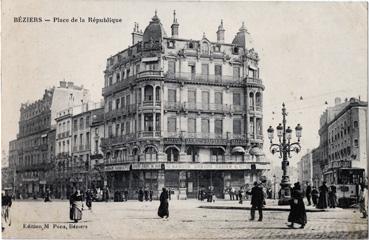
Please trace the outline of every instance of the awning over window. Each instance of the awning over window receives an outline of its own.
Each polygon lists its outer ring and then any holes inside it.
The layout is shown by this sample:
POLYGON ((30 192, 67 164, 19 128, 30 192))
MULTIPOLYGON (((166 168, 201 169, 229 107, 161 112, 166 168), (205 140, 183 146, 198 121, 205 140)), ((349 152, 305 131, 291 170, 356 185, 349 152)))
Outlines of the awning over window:
POLYGON ((245 153, 245 149, 243 147, 239 146, 235 147, 234 147, 231 152, 232 153, 245 153))
POLYGON ((47 137, 47 134, 43 134, 42 136, 41 134, 41 138, 47 137))
POLYGON ((250 151, 249 153, 252 155, 257 156, 263 156, 265 155, 263 151, 263 150, 258 147, 253 147, 250 151))

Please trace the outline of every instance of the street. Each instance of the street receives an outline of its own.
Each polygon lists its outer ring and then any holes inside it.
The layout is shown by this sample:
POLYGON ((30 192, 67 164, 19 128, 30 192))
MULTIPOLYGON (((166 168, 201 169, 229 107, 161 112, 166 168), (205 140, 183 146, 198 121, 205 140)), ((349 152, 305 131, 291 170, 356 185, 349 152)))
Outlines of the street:
MULTIPOLYGON (((91 210, 83 210, 83 219, 76 224, 69 220, 69 202, 56 200, 50 203, 31 201, 14 201, 11 209, 12 225, 3 232, 3 238, 25 238, 102 239, 315 239, 319 238, 364 239, 368 238, 367 225, 367 220, 360 218, 361 214, 355 209, 335 209, 324 212, 307 212, 308 222, 304 229, 290 229, 286 226, 288 214, 286 211, 264 211, 264 222, 249 221, 249 211, 229 209, 211 209, 197 208, 201 205, 227 205, 240 206, 239 202, 219 201, 212 203, 201 202, 196 200, 177 201, 173 199, 170 203, 170 217, 167 222, 157 216, 158 201, 146 202, 129 201, 125 202, 94 202, 91 210)), ((249 206, 249 202, 244 202, 243 206, 249 206)))

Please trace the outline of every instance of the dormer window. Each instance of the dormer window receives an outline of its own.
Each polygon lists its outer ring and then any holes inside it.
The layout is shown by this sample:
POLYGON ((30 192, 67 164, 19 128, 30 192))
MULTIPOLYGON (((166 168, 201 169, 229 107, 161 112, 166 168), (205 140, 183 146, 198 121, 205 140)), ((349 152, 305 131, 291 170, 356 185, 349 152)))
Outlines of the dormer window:
POLYGON ((208 54, 209 52, 209 44, 207 42, 203 42, 201 48, 202 55, 203 54, 208 54))

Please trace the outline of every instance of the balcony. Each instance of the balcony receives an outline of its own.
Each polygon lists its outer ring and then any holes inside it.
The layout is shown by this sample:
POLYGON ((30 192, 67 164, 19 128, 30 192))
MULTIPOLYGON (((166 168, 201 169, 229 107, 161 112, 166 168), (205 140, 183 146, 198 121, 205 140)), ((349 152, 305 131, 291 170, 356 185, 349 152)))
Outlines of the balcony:
POLYGON ((262 80, 257 78, 247 77, 246 80, 246 85, 252 87, 261 87, 264 91, 265 87, 262 83, 262 80))
POLYGON ((243 83, 242 78, 234 76, 220 75, 201 74, 185 73, 166 73, 166 78, 170 80, 187 81, 192 82, 196 82, 202 84, 208 83, 215 84, 241 84, 243 83))
POLYGON ((204 133, 198 132, 194 133, 182 132, 184 133, 178 132, 165 132, 163 135, 165 144, 178 144, 182 143, 182 139, 184 139, 186 144, 213 145, 226 145, 228 140, 232 145, 246 145, 246 135, 227 133, 204 133))
POLYGON ((155 77, 164 77, 164 75, 162 71, 146 70, 148 71, 142 71, 137 74, 137 78, 155 77))
POLYGON ((178 102, 165 102, 164 107, 167 110, 178 111, 182 109, 182 104, 178 102))
POLYGON ((161 137, 161 131, 143 131, 139 133, 139 136, 143 138, 150 138, 161 137))
POLYGON ((139 80, 139 79, 152 78, 163 78, 164 76, 162 71, 157 71, 149 70, 147 71, 142 71, 135 75, 129 77, 113 84, 102 89, 102 95, 105 96, 113 93, 114 92, 118 92, 128 87, 134 83, 136 79, 139 80))
POLYGON ((110 111, 105 113, 105 117, 106 121, 108 119, 116 118, 120 116, 135 113, 137 111, 137 107, 136 104, 129 104, 131 105, 126 105, 120 108, 111 110, 110 111))
POLYGON ((197 103, 190 102, 192 103, 186 102, 182 103, 178 102, 165 102, 164 106, 165 110, 174 111, 178 111, 182 110, 187 111, 194 111, 215 112, 227 113, 232 112, 243 112, 243 110, 244 106, 242 105, 236 106, 238 105, 224 104, 217 104, 213 103, 209 104, 197 103))
POLYGON ((249 106, 249 110, 251 111, 262 112, 262 106, 258 105, 254 106, 249 106))

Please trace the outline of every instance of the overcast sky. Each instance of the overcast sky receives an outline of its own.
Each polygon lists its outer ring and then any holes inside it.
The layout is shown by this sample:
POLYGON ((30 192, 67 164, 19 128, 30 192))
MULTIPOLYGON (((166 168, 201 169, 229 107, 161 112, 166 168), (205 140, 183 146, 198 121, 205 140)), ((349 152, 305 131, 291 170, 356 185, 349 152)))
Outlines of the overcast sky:
MULTIPOLYGON (((211 41, 216 41, 216 32, 222 18, 224 22, 226 42, 231 42, 243 21, 251 34, 255 48, 260 57, 261 77, 266 87, 264 94, 264 134, 267 139, 266 130, 269 125, 276 126, 281 120, 281 104, 285 101, 289 114, 286 122, 294 128, 298 122, 303 125, 302 151, 316 147, 319 143, 318 129, 320 115, 327 106, 323 103, 328 100, 329 106, 333 106, 335 97, 347 98, 360 96, 362 100, 367 100, 367 3, 342 3, 250 2, 246 3, 234 2, 161 2, 157 3, 145 2, 99 1, 64 1, 62 5, 60 1, 34 1, 30 2, 5 0, 3 4, 2 29, 2 124, 2 148, 7 150, 9 141, 15 138, 18 131, 19 111, 21 103, 37 100, 42 97, 44 89, 56 85, 62 80, 73 81, 90 89, 93 98, 97 101, 102 98, 101 93, 106 58, 126 48, 131 44, 131 32, 136 21, 144 31, 156 9, 167 33, 170 34, 170 27, 173 18, 172 13, 176 9, 179 25, 179 36, 184 38, 201 39, 203 31, 211 41), (31 16, 47 18, 58 17, 64 18, 81 17, 105 17, 122 18, 123 22, 115 24, 71 23, 14 23, 13 18, 19 16, 31 16)), ((269 143, 265 139, 264 149, 266 153, 269 143)), ((280 163, 278 158, 274 157, 270 160, 280 163)))

